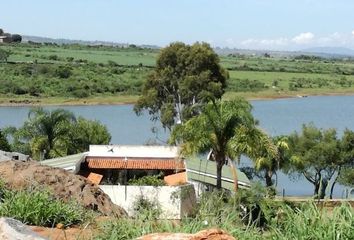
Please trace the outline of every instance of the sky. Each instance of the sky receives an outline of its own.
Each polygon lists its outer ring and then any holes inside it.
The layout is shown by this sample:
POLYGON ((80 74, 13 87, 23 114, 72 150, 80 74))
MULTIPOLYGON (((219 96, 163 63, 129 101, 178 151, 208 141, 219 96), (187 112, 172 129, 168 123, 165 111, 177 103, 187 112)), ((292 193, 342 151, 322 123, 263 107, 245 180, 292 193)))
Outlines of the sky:
POLYGON ((354 0, 348 0, 59 0, 20 0, 12 1, 0 0, 0 26, 5 32, 16 33, 27 35, 80 40, 90 40, 111 41, 120 43, 143 44, 166 46, 171 42, 180 41, 188 43, 199 41, 209 42, 213 47, 223 47, 249 49, 296 50, 325 46, 354 48, 354 0))

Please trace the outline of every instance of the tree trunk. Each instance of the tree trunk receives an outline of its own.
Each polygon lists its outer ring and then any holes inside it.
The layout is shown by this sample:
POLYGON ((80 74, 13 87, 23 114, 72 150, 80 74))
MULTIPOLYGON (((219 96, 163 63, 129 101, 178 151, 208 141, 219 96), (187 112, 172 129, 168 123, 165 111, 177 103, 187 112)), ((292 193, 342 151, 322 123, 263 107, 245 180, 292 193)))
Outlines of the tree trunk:
POLYGON ((217 178, 216 187, 217 189, 221 189, 222 185, 222 178, 221 180, 222 174, 222 168, 224 164, 225 163, 221 160, 216 159, 218 160, 216 161, 217 169, 217 178))
POLYGON ((272 176, 272 174, 273 176, 272 171, 266 171, 265 176, 266 185, 267 187, 271 187, 273 185, 272 176))
POLYGON ((326 189, 328 185, 328 180, 322 180, 322 181, 319 191, 319 199, 324 199, 326 194, 326 189))
POLYGON ((330 194, 330 199, 333 199, 333 195, 334 187, 336 183, 336 181, 334 181, 331 187, 330 194))
POLYGON ((337 174, 333 180, 333 183, 331 187, 330 194, 330 199, 334 198, 333 197, 334 186, 335 186, 337 179, 341 172, 341 167, 339 167, 337 173, 337 174))
POLYGON ((238 177, 236 167, 233 161, 231 160, 230 159, 230 164, 232 173, 234 180, 234 189, 236 193, 238 190, 238 177))
POLYGON ((320 181, 318 181, 314 183, 315 188, 314 191, 314 197, 315 195, 317 199, 318 197, 318 196, 320 185, 320 181))

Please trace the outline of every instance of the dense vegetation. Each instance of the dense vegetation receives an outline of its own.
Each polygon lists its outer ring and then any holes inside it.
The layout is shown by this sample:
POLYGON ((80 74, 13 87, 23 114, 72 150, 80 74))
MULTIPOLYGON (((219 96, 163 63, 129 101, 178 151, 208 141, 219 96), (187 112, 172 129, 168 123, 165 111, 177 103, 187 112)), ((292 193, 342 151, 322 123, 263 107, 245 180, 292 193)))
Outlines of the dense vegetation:
MULTIPOLYGON (((160 50, 152 49, 145 49, 134 46, 127 48, 102 46, 66 45, 28 43, 22 44, 5 44, 0 46, 0 95, 5 103, 15 99, 29 99, 33 101, 38 100, 48 102, 48 98, 61 99, 76 99, 80 98, 91 99, 97 97, 106 97, 105 102, 109 101, 107 97, 114 97, 141 94, 143 82, 155 67, 155 59, 160 50)), ((235 95, 254 97, 275 97, 293 95, 336 93, 354 93, 354 62, 350 59, 325 59, 317 57, 302 56, 294 57, 268 57, 231 54, 227 56, 220 56, 220 65, 229 71, 230 77, 227 83, 227 97, 235 95)))
POLYGON ((99 122, 85 119, 81 117, 77 118, 75 116, 72 112, 62 109, 58 109, 51 111, 45 110, 42 108, 32 108, 29 113, 28 118, 20 128, 10 127, 5 128, 4 131, 7 135, 10 144, 5 141, 0 145, 0 149, 3 147, 9 146, 10 150, 19 152, 30 155, 33 159, 38 160, 64 156, 72 154, 84 152, 88 150, 90 144, 107 144, 110 142, 111 136, 106 127, 99 122))

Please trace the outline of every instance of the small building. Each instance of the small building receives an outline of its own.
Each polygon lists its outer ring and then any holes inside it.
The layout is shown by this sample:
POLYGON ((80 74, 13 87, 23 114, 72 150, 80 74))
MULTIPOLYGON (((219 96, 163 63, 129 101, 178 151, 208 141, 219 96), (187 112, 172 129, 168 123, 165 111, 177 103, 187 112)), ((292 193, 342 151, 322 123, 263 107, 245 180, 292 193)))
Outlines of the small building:
POLYGON ((184 160, 180 157, 179 148, 168 146, 135 146, 113 145, 91 145, 89 151, 84 160, 81 164, 79 174, 88 177, 92 173, 103 175, 102 176, 101 184, 125 185, 132 179, 136 179, 148 175, 157 175, 166 176, 180 172, 185 170, 184 160))
POLYGON ((11 43, 12 41, 11 35, 5 33, 5 34, 0 36, 0 43, 11 43))
MULTIPOLYGON (((178 147, 170 146, 142 146, 106 145, 91 145, 88 152, 59 158, 42 161, 41 163, 47 165, 55 167, 60 167, 86 177, 94 183, 98 184, 105 193, 110 196, 112 202, 122 207, 127 211, 129 215, 134 215, 134 201, 141 196, 151 201, 157 202, 160 206, 162 211, 161 218, 176 219, 181 219, 182 216, 191 214, 196 203, 196 196, 205 191, 212 190, 216 184, 216 166, 215 162, 193 158, 186 160, 182 158, 178 147), (134 186, 129 184, 129 180, 149 176, 157 175, 163 178, 167 186, 134 186)), ((234 189, 234 180, 230 166, 223 166, 222 187, 231 191, 234 189)), ((238 186, 246 188, 250 186, 250 181, 242 171, 236 170, 238 177, 238 186)))

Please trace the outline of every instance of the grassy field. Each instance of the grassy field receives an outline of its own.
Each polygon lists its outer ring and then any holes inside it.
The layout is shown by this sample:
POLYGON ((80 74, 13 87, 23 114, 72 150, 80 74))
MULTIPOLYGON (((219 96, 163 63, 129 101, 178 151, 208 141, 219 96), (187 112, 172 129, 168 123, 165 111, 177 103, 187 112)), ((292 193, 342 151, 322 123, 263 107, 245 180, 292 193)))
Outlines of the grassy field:
MULTIPOLYGON (((140 93, 143 82, 154 66, 158 50, 154 49, 145 49, 136 47, 126 48, 99 46, 66 45, 60 46, 49 44, 21 44, 17 45, 0 45, 0 49, 11 52, 8 63, 0 62, 0 104, 4 105, 11 104, 105 104, 128 103, 134 102, 140 93)), ((235 96, 242 96, 249 99, 278 98, 305 95, 354 94, 354 61, 349 59, 323 59, 311 56, 287 57, 288 58, 236 55, 220 56, 222 66, 226 67, 230 74, 227 91, 225 95, 226 100, 235 96)))

